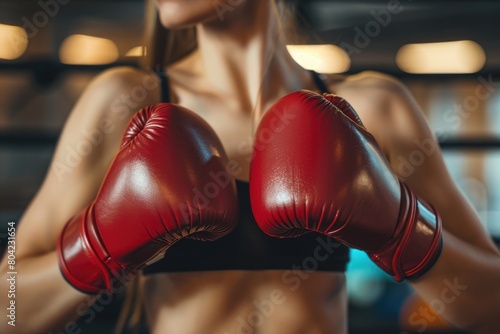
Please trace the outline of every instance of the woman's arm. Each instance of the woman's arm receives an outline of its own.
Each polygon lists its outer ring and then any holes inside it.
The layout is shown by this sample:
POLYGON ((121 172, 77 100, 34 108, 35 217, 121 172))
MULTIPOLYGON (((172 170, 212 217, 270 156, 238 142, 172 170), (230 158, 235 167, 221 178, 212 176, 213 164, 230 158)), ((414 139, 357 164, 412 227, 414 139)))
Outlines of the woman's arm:
MULTIPOLYGON (((70 328, 75 325, 72 321, 85 314, 88 307, 92 305, 95 297, 78 292, 65 281, 59 270, 55 247, 58 236, 68 219, 84 208, 95 196, 110 163, 120 144, 123 132, 130 119, 139 108, 158 102, 158 89, 151 89, 154 79, 145 81, 150 75, 131 68, 116 68, 103 73, 91 83, 74 108, 64 127, 44 182, 22 217, 16 236, 16 327, 9 326, 4 318, 0 323, 0 333, 43 333, 70 328), (137 101, 131 98, 134 89, 143 85, 148 94, 146 98, 137 101)), ((0 266, 0 308, 6 309, 10 300, 7 300, 7 262, 5 256, 0 266)))
MULTIPOLYGON (((456 326, 479 333, 500 333, 500 327, 500 283, 500 253, 483 227, 477 214, 454 183, 447 170, 437 143, 420 109, 406 88, 394 79, 374 74, 369 80, 371 86, 376 85, 377 104, 384 113, 378 121, 385 124, 379 125, 373 132, 377 140, 381 142, 393 169, 404 182, 420 197, 433 205, 441 216, 444 230, 442 254, 433 268, 423 276, 410 282, 419 295, 445 319, 456 326)), ((418 319, 426 319, 422 317, 408 320, 418 326, 418 319)))

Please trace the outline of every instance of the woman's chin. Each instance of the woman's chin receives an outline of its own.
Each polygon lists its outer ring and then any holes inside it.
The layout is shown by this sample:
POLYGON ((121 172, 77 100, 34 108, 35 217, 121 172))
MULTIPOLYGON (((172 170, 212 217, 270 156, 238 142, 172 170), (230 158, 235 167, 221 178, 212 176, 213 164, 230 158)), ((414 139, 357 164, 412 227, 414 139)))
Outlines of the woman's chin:
POLYGON ((165 5, 159 8, 160 18, 161 23, 165 28, 174 30, 186 28, 194 26, 198 24, 217 19, 217 15, 212 6, 204 10, 192 11, 187 11, 182 8, 165 8, 168 6, 165 5))
POLYGON ((208 21, 210 20, 179 20, 178 18, 172 19, 170 17, 165 19, 161 18, 160 19, 162 26, 168 29, 173 30, 178 30, 192 27, 197 25, 198 24, 203 23, 208 21))

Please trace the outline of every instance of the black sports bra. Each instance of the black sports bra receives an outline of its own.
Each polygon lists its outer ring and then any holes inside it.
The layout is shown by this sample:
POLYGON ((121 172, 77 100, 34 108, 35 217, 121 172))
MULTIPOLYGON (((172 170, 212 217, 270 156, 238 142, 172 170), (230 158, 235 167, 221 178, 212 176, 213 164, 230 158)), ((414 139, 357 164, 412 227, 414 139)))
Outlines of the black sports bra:
MULTIPOLYGON (((314 233, 309 233, 297 238, 281 239, 268 236, 259 229, 251 210, 248 182, 236 180, 239 208, 239 219, 234 230, 230 234, 215 241, 206 242, 188 239, 182 239, 171 247, 165 254, 164 258, 143 269, 145 275, 156 273, 169 272, 207 271, 220 270, 269 270, 274 269, 287 270, 330 271, 344 271, 349 258, 349 248, 331 238, 314 233)), ((168 78, 164 73, 159 73, 162 90, 162 101, 166 102, 170 101, 168 78)), ((311 72, 315 82, 321 92, 328 92, 325 84, 317 73, 311 72)))

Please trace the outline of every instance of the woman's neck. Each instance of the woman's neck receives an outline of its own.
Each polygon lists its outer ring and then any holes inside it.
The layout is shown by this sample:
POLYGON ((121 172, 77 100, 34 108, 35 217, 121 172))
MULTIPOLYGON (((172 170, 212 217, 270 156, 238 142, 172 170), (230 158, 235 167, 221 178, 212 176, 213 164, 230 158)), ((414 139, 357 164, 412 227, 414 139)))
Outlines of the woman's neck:
POLYGON ((254 112, 257 120, 269 105, 279 97, 302 88, 310 88, 312 83, 310 77, 306 71, 293 61, 286 49, 283 33, 280 28, 278 16, 271 0, 254 0, 245 2, 229 11, 219 14, 219 20, 197 25, 198 51, 194 61, 200 73, 213 89, 222 94, 242 99, 242 105, 252 106, 248 112, 254 112))

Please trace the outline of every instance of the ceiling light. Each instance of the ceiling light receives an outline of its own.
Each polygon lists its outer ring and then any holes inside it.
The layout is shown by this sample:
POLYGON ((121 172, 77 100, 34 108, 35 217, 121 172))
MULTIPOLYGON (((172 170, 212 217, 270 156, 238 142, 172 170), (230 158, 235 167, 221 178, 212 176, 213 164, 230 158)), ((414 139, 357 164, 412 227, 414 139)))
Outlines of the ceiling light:
POLYGON ((396 56, 396 62, 400 69, 408 73, 429 74, 454 73, 474 73, 479 71, 484 67, 486 59, 485 53, 483 49, 478 43, 468 40, 461 41, 434 43, 410 44, 401 47, 396 56))
POLYGON ((144 54, 145 56, 145 47, 141 46, 137 46, 132 48, 124 55, 127 57, 142 57, 144 54))
POLYGON ((351 62, 349 55, 340 47, 333 45, 287 45, 287 50, 295 61, 304 68, 309 70, 313 70, 319 73, 342 73, 349 70, 351 62))
POLYGON ((16 26, 0 24, 0 59, 4 59, 11 60, 19 58, 23 55, 27 48, 28 42, 27 33, 23 28, 16 26))
POLYGON ((117 60, 119 55, 118 50, 114 42, 108 39, 78 34, 76 34, 68 37, 64 40, 60 48, 59 55, 61 62, 67 64, 91 65, 106 64, 111 63, 117 60))

